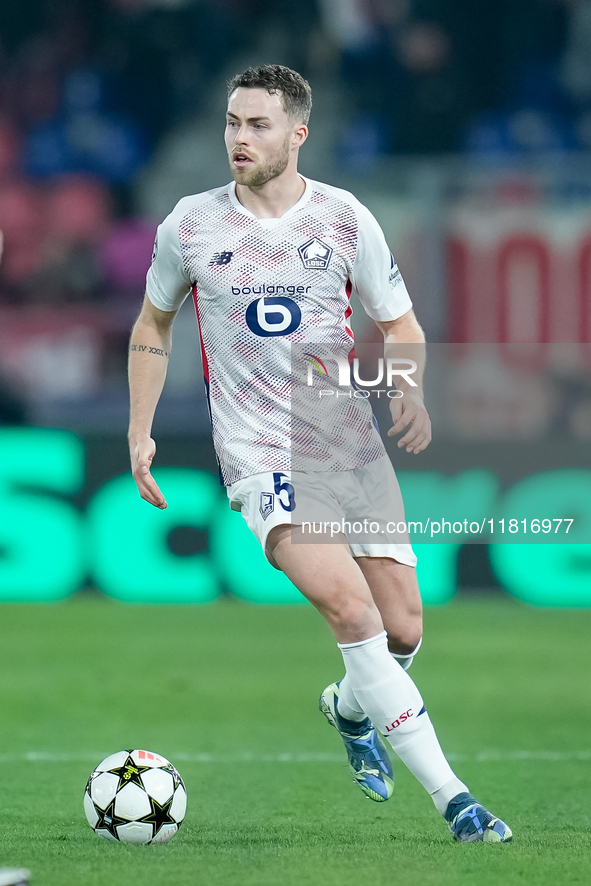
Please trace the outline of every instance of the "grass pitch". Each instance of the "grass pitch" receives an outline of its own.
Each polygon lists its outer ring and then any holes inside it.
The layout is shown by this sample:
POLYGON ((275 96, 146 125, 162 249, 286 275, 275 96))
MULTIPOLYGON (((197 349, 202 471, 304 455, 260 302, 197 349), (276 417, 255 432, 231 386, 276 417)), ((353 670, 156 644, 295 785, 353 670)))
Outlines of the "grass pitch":
POLYGON ((506 599, 465 599, 426 613, 425 644, 412 669, 453 767, 485 804, 510 823, 515 835, 511 846, 455 845, 427 795, 398 761, 395 796, 385 805, 368 802, 350 778, 339 738, 317 711, 316 700, 323 686, 342 675, 340 656, 321 618, 310 608, 260 608, 232 601, 199 608, 126 606, 103 598, 81 597, 61 604, 0 606, 0 865, 30 867, 36 886, 235 886, 357 886, 361 883, 448 886, 539 886, 591 882, 591 713, 589 675, 591 612, 530 609, 506 599), (169 845, 141 847, 101 842, 86 824, 81 802, 86 779, 96 763, 112 751, 139 746, 162 753, 178 766, 188 788, 189 806, 184 826, 169 845))

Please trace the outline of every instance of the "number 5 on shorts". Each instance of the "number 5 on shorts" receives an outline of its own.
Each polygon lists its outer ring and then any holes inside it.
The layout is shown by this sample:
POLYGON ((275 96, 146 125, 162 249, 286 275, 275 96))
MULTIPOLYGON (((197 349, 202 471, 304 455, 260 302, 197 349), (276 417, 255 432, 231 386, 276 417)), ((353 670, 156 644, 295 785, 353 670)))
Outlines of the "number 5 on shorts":
POLYGON ((292 484, 286 481, 282 483, 282 478, 287 476, 282 473, 273 473, 274 489, 277 498, 283 509, 290 512, 294 510, 296 505, 295 498, 295 492, 292 484), (285 490, 287 492, 288 498, 288 502, 286 505, 281 498, 281 492, 285 490))

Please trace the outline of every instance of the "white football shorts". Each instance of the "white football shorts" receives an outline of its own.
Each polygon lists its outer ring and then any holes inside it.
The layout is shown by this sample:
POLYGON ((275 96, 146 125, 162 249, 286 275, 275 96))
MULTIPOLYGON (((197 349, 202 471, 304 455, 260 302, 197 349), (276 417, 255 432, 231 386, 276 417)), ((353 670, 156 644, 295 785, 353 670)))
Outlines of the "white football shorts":
POLYGON ((302 472, 298 471, 258 473, 242 479, 226 488, 231 508, 240 512, 266 553, 266 540, 271 528, 284 524, 302 526, 302 532, 297 543, 335 543, 343 533, 347 538, 353 557, 387 557, 412 567, 416 566, 417 559, 410 544, 405 522, 402 498, 396 475, 388 457, 384 456, 377 460, 352 470, 337 472, 302 472))

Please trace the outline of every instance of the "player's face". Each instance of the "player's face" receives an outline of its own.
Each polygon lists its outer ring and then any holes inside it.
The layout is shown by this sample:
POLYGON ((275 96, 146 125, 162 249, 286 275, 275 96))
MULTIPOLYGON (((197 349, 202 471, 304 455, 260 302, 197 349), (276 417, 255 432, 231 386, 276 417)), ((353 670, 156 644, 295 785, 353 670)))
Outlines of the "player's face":
POLYGON ((237 183, 251 187, 259 187, 280 175, 288 166, 293 149, 299 145, 297 131, 306 128, 294 123, 285 112, 280 94, 269 94, 263 89, 237 88, 229 98, 225 136, 225 142, 232 174, 237 183))

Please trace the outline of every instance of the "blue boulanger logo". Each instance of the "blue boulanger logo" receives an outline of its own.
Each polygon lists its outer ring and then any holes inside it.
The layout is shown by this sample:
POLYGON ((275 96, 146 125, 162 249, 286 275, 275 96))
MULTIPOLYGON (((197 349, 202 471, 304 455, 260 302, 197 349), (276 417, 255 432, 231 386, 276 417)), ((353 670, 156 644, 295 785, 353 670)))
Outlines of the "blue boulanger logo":
POLYGON ((259 296, 263 295, 272 296, 302 294, 306 294, 311 290, 312 286, 271 284, 272 285, 261 284, 243 287, 236 287, 232 286, 232 295, 255 295, 259 296))
POLYGON ((327 269, 333 252, 333 249, 315 236, 297 249, 303 264, 306 269, 321 270, 327 269))
POLYGON ((301 322, 301 310, 295 301, 286 297, 263 297, 253 301, 248 305, 245 317, 248 327, 254 334, 264 337, 288 335, 298 328, 301 322))

